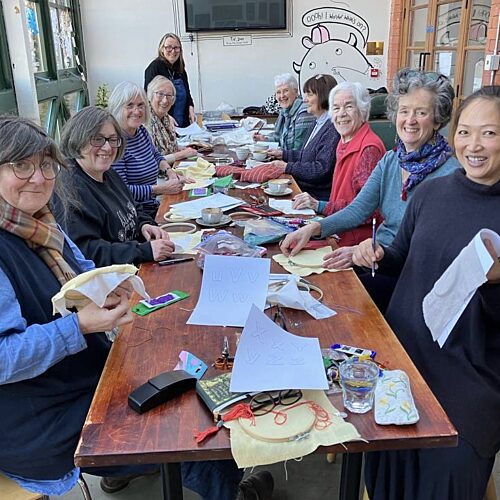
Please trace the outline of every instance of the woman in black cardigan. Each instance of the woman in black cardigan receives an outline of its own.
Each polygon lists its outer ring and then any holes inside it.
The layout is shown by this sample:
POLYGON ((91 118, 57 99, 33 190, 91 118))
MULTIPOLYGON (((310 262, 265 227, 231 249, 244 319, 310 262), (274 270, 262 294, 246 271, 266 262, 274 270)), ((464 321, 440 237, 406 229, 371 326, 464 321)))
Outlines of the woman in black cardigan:
POLYGON ((158 75, 166 76, 174 85, 176 90, 176 100, 169 113, 176 120, 178 127, 186 127, 196 120, 194 109, 194 103, 191 95, 183 56, 181 40, 175 33, 167 33, 161 38, 158 48, 158 57, 149 64, 145 71, 145 80, 144 85, 145 91, 153 78, 158 75))

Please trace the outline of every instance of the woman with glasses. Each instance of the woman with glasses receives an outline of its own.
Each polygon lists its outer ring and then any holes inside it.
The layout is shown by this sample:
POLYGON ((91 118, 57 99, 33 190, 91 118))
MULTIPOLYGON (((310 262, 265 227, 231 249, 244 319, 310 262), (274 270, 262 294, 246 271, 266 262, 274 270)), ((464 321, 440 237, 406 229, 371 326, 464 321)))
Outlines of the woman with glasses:
POLYGON ((26 119, 15 117, 0 117, 0 275, 0 301, 2 305, 0 320, 0 457, 0 470, 29 490, 48 495, 62 495, 75 486, 80 470, 74 466, 74 454, 82 427, 110 347, 104 332, 132 321, 128 303, 131 288, 125 285, 114 291, 102 308, 93 303, 65 317, 53 316, 51 299, 66 282, 81 273, 94 268, 57 224, 48 204, 53 191, 57 190, 61 199, 67 202, 67 194, 58 174, 64 161, 53 140, 39 127, 26 119))
POLYGON ((172 106, 176 100, 176 91, 174 86, 170 80, 163 76, 159 75, 152 79, 147 88, 147 95, 150 105, 150 117, 149 128, 154 144, 170 165, 171 164, 192 156, 196 156, 197 152, 194 148, 187 148, 180 150, 177 143, 177 138, 174 126, 172 122, 172 117, 168 114, 172 106))
POLYGON ((118 122, 127 140, 125 149, 122 157, 114 162, 113 167, 131 191, 136 203, 142 205, 143 210, 155 219, 159 203, 157 196, 165 194, 173 194, 181 192, 185 181, 183 176, 174 172, 169 164, 155 146, 144 124, 149 122, 149 104, 145 92, 136 84, 129 82, 121 82, 113 90, 109 98, 108 109, 118 122), (168 179, 165 183, 157 184, 159 172, 164 173, 168 179))
POLYGON ((410 498, 417 500, 482 500, 500 445, 500 337, 500 256, 489 237, 484 238, 483 262, 489 259, 483 284, 471 290, 463 282, 462 273, 455 268, 446 286, 442 281, 435 291, 445 298, 452 290, 460 295, 460 289, 471 292, 458 316, 439 310, 440 317, 452 320, 444 330, 434 330, 432 334, 449 333, 441 348, 429 330, 429 315, 424 316, 423 301, 436 282, 479 231, 486 227, 500 234, 500 86, 482 88, 464 100, 454 117, 454 145, 457 157, 463 168, 447 176, 426 182, 426 188, 417 190, 409 203, 399 231, 391 245, 377 244, 374 252, 371 241, 360 244, 354 255, 356 265, 370 266, 377 261, 379 271, 395 274, 399 278, 386 314, 388 322, 458 431, 458 446, 450 448, 423 449, 368 453, 365 464, 365 480, 371 500, 388 500, 410 498))
POLYGON ((183 58, 182 45, 180 38, 175 33, 167 33, 161 39, 158 48, 158 57, 151 62, 145 71, 144 89, 146 90, 149 84, 155 76, 160 75, 164 76, 172 82, 176 90, 176 98, 170 113, 178 127, 186 127, 196 120, 194 109, 194 103, 190 91, 187 73, 185 69, 185 63, 183 58))
MULTIPOLYGON (((375 211, 379 211, 384 220, 376 232, 377 240, 383 245, 389 245, 396 235, 408 203, 416 189, 422 183, 424 189, 427 180, 448 174, 460 166, 452 154, 452 150, 447 141, 438 131, 450 121, 454 96, 454 91, 448 79, 442 75, 402 69, 395 76, 393 88, 387 99, 387 115, 395 123, 398 136, 397 149, 387 152, 379 162, 358 194, 348 206, 318 222, 313 223, 288 235, 280 246, 285 255, 296 255, 313 236, 325 237, 351 230, 365 223, 375 211)), ((371 275, 362 277, 363 283, 381 310, 385 309, 395 283, 393 278, 378 275, 375 281, 371 275)), ((342 247, 325 256, 325 268, 345 269, 352 265, 353 247, 342 247)))
POLYGON ((297 182, 302 191, 306 191, 316 198, 322 200, 327 200, 331 189, 332 178, 336 160, 336 148, 340 137, 328 116, 328 98, 330 90, 338 83, 331 75, 316 75, 305 82, 303 98, 307 108, 307 112, 315 117, 315 123, 302 149, 298 150, 273 150, 268 153, 275 158, 272 165, 281 169, 284 173, 292 175, 297 182))
POLYGON ((68 169, 63 175, 64 182, 74 190, 72 205, 67 213, 61 213, 60 204, 56 201, 58 220, 87 258, 91 259, 99 266, 129 263, 138 264, 142 262, 164 260, 174 249, 174 245, 169 239, 167 233, 157 226, 153 219, 136 204, 129 190, 120 177, 110 166, 121 158, 125 149, 125 137, 117 121, 109 112, 97 107, 87 107, 76 114, 64 125, 61 138, 61 150, 67 159, 68 169))

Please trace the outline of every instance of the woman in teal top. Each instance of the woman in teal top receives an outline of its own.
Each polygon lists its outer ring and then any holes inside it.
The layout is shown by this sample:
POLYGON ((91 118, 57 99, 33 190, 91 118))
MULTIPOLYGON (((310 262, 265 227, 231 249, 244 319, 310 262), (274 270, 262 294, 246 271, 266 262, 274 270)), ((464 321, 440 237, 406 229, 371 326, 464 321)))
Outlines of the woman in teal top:
MULTIPOLYGON (((447 175, 460 166, 452 155, 452 151, 445 138, 437 132, 450 121, 454 92, 447 78, 442 75, 403 69, 396 76, 392 92, 387 99, 388 115, 395 124, 399 138, 397 148, 386 153, 376 166, 364 186, 350 205, 318 222, 314 222, 288 235, 280 246, 285 255, 295 255, 307 244, 311 237, 316 236, 324 237, 350 230, 364 223, 378 209, 384 221, 377 229, 377 238, 381 244, 387 245, 391 243, 396 234, 407 206, 407 200, 412 196, 415 187, 427 179, 447 175)), ((352 265, 352 255, 355 247, 342 247, 325 256, 324 268, 346 269, 352 265)))

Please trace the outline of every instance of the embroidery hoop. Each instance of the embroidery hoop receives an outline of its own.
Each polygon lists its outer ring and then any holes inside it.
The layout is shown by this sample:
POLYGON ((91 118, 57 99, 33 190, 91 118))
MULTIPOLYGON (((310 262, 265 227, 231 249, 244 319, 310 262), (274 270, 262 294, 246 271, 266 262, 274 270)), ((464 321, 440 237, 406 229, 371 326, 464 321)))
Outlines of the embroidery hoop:
POLYGON ((306 405, 297 406, 289 409, 288 412, 286 406, 279 405, 273 410, 286 411, 288 418, 285 424, 281 425, 275 424, 275 413, 271 412, 264 415, 256 416, 254 421, 247 418, 239 418, 238 421, 240 427, 243 431, 254 439, 261 441, 273 443, 283 443, 297 441, 307 438, 315 426, 317 421, 317 417, 311 409, 306 405))

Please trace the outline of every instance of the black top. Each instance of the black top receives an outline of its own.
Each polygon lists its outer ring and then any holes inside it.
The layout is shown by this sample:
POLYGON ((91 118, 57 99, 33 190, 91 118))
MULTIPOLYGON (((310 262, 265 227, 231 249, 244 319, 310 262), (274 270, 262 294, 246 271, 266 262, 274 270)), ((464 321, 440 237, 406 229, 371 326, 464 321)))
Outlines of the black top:
POLYGON ((409 203, 399 231, 391 247, 387 248, 384 258, 380 263, 380 272, 401 273, 386 314, 389 323, 459 432, 460 437, 470 443, 481 456, 492 457, 500 448, 500 285, 484 283, 476 292, 453 329, 442 349, 433 340, 430 332, 423 320, 422 300, 460 252, 482 228, 487 228, 500 233, 500 181, 493 186, 480 185, 469 180, 461 169, 447 176, 427 181, 424 186, 418 186, 409 203))
MULTIPOLYGON (((0 469, 29 479, 57 479, 74 469, 74 454, 85 418, 108 353, 110 344, 104 333, 85 335, 86 348, 76 353, 63 358, 41 374, 33 378, 0 385, 0 469)), ((11 283, 27 326, 36 324, 43 325, 54 320, 51 299, 62 287, 45 262, 27 245, 26 240, 0 229, 0 266, 11 283)), ((77 274, 82 272, 72 252, 65 242, 63 254, 65 260, 77 274)), ((16 331, 6 331, 1 335, 17 335, 16 331)))
POLYGON ((71 209, 69 214, 64 219, 59 205, 55 199, 55 214, 58 221, 66 232, 87 258, 93 260, 97 267, 129 263, 136 264, 153 260, 151 244, 145 241, 140 231, 141 227, 145 224, 157 225, 152 218, 143 212, 140 203, 136 205, 128 188, 116 172, 111 168, 103 174, 103 182, 97 181, 85 173, 75 160, 69 160, 71 171, 61 175, 69 175, 68 181, 74 186, 80 207, 71 209))
POLYGON ((159 57, 151 62, 145 70, 144 83, 144 88, 147 92, 147 87, 152 79, 157 75, 161 75, 173 82, 174 79, 180 78, 183 80, 187 95, 186 108, 184 112, 184 122, 189 125, 190 121, 189 112, 189 107, 194 105, 189 86, 188 77, 186 71, 180 73, 173 68, 173 66, 163 59, 159 57))

